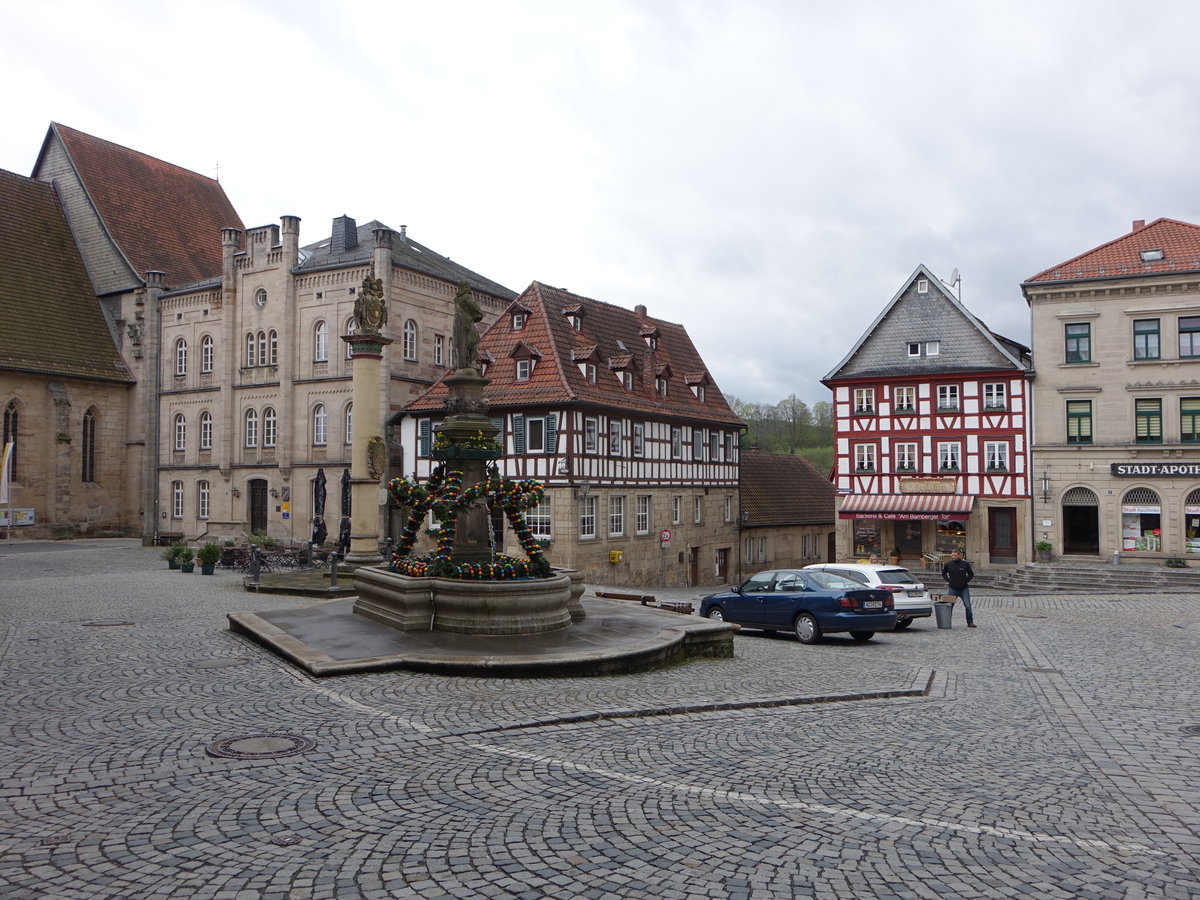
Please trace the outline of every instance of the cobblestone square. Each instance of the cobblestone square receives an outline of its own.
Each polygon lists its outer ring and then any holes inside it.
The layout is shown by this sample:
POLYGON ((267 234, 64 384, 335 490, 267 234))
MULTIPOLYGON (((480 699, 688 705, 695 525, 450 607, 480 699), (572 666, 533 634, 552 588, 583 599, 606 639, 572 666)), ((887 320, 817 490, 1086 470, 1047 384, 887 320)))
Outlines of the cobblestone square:
POLYGON ((0 898, 207 898, 211 900, 308 900, 312 898, 863 898, 1183 898, 1200 896, 1200 705, 1200 593, 1132 596, 974 596, 979 629, 938 630, 931 619, 861 644, 839 635, 809 648, 784 635, 739 634, 733 659, 699 661, 657 672, 589 679, 471 679, 399 671, 315 680, 225 628, 229 611, 306 606, 311 600, 243 592, 237 574, 183 575, 131 540, 0 545, 0 657, 4 682, 0 835, 0 898))

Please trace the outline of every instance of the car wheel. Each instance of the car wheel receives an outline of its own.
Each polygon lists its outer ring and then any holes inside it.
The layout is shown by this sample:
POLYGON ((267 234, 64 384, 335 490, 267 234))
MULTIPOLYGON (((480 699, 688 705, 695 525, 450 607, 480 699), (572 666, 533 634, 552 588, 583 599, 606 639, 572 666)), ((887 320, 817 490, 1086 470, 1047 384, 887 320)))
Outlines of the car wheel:
POLYGON ((804 644, 815 644, 821 640, 821 630, 815 618, 810 613, 801 613, 795 618, 794 629, 798 641, 804 644))
POLYGON ((875 632, 871 631, 851 631, 850 634, 855 641, 864 642, 869 640, 874 637, 875 632))
POLYGON ((910 618, 902 618, 897 620, 895 627, 895 630, 901 630, 907 628, 912 624, 913 620, 910 618))
POLYGON ((725 621, 725 617, 721 608, 713 606, 707 613, 707 617, 711 620, 723 622, 725 621))

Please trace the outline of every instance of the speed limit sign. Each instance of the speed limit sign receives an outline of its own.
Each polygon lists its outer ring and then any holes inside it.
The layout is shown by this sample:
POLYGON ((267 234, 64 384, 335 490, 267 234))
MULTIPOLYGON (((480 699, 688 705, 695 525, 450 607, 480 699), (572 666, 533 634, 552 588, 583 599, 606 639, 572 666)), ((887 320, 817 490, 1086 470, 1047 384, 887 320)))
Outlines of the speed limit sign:
POLYGON ((663 529, 660 534, 660 541, 665 544, 670 542, 672 537, 672 532, 668 529, 663 529))

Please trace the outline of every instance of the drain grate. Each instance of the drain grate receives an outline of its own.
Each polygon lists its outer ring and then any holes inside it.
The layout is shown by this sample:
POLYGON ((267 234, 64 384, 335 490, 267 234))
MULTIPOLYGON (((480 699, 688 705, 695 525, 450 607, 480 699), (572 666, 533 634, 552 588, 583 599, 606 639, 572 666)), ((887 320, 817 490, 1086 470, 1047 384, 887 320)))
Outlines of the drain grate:
POLYGON ((127 621, 96 621, 90 622, 82 623, 82 627, 108 627, 129 626, 133 626, 135 623, 127 621))
POLYGON ((1200 736, 1200 724, 1194 724, 1192 725, 1183 726, 1181 729, 1183 733, 1189 736, 1200 736))
POLYGON ((1062 674, 1061 670, 1055 668, 1041 667, 1028 667, 1023 670, 1028 673, 1043 674, 1062 674))
POLYGON ((228 738, 216 741, 207 746, 206 754, 214 757, 247 760, 281 758, 305 752, 317 746, 314 740, 300 736, 278 733, 271 733, 228 738))
POLYGON ((234 658, 217 658, 199 661, 192 663, 192 667, 200 669, 213 669, 238 666, 250 662, 249 658, 240 657, 234 658))
POLYGON ((1020 614, 1015 617, 1025 619, 1044 619, 1049 618, 1045 615, 1027 614, 1020 614))

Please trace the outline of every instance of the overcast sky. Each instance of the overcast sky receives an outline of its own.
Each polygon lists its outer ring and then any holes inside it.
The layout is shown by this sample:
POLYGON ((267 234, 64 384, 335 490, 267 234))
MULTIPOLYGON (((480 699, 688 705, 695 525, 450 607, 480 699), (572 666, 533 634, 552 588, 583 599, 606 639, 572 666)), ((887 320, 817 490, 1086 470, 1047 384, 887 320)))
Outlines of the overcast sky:
POLYGON ((0 167, 29 175, 51 120, 206 174, 217 175, 248 227, 300 215, 302 244, 324 238, 335 215, 380 221, 518 292, 534 279, 685 325, 722 391, 750 401, 775 402, 793 393, 810 403, 829 398, 819 381, 845 354, 920 263, 945 279, 958 268, 964 304, 998 333, 1029 344, 1028 313, 1018 284, 1041 270, 1129 231, 1131 220, 1164 216, 1200 223, 1195 174, 1200 140, 1200 2, 1051 2, 706 2, 702 0, 508 2, 164 2, 42 0, 8 6, 0 39, 0 167))

